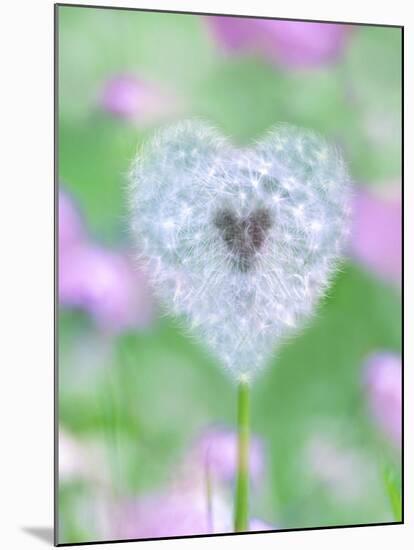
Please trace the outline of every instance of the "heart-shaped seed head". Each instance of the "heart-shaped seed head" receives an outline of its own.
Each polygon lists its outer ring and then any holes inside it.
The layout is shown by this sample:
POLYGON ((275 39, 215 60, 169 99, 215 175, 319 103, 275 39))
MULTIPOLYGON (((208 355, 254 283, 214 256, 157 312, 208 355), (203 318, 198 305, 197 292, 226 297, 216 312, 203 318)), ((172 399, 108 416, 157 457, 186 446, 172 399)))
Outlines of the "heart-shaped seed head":
POLYGON ((129 198, 133 235, 153 277, 154 288, 169 311, 186 320, 187 326, 213 351, 236 378, 249 378, 262 368, 272 351, 290 334, 302 327, 326 289, 337 266, 348 230, 350 211, 350 180, 343 160, 335 148, 313 133, 286 125, 278 125, 251 149, 236 149, 214 129, 198 121, 187 121, 160 132, 142 150, 135 161, 130 175, 129 198))

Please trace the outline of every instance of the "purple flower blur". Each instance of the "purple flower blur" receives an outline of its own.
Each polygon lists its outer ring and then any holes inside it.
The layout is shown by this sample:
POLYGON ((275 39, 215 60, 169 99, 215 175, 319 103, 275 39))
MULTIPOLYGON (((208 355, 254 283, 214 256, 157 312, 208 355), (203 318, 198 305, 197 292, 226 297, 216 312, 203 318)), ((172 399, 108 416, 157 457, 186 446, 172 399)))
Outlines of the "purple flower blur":
POLYGON ((260 54, 272 63, 279 64, 292 68, 307 68, 321 65, 335 61, 343 50, 350 27, 342 24, 319 23, 281 20, 253 19, 215 16, 205 18, 216 40, 225 51, 232 53, 246 52, 260 54))
MULTIPOLYGON (((212 428, 204 433, 196 443, 190 455, 194 455, 212 476, 223 482, 231 481, 235 478, 237 470, 237 433, 233 430, 222 428, 212 428)), ((252 482, 256 482, 259 480, 264 468, 263 446, 261 441, 256 437, 252 437, 250 445, 250 474, 252 482)))
POLYGON ((122 511, 115 534, 117 538, 151 538, 167 536, 179 536, 226 532, 230 530, 231 522, 231 512, 220 499, 214 504, 214 532, 210 524, 207 503, 202 494, 188 491, 175 491, 148 496, 127 505, 122 511))
MULTIPOLYGON (((139 539, 165 537, 176 537, 190 535, 199 535, 213 533, 229 533, 233 532, 232 522, 233 518, 232 510, 222 498, 218 497, 213 499, 212 508, 212 518, 209 519, 209 514, 206 500, 199 494, 192 492, 174 492, 149 496, 123 506, 114 535, 118 538, 125 539, 139 539)), ((253 518, 250 522, 250 531, 271 531, 277 528, 259 519, 253 518)))
POLYGON ((85 238, 85 229, 81 217, 71 196, 64 191, 59 191, 58 204, 58 209, 59 229, 58 234, 59 254, 64 254, 79 243, 85 238))
POLYGON ((105 82, 101 91, 100 104, 102 109, 113 116, 136 122, 137 124, 145 126, 156 122, 159 120, 169 116, 175 109, 175 103, 172 97, 163 91, 154 84, 137 77, 131 74, 123 74, 112 77, 105 82))
POLYGON ((142 274, 135 274, 129 262, 125 256, 117 252, 110 251, 98 246, 86 244, 77 248, 62 258, 59 269, 59 290, 61 303, 68 306, 80 308, 88 311, 102 328, 110 330, 121 330, 147 324, 151 316, 150 300, 146 297, 149 292, 142 274))
POLYGON ((351 242, 351 255, 366 267, 382 278, 401 285, 402 263, 402 211, 401 198, 399 192, 390 197, 380 197, 365 189, 360 189, 355 197, 354 208, 354 224, 351 242))
POLYGON ((126 254, 110 250, 90 242, 80 222, 80 217, 73 203, 65 192, 60 192, 59 199, 59 301, 65 307, 83 309, 89 313, 103 330, 114 332, 134 327, 147 325, 152 317, 152 307, 149 288, 145 274, 141 271, 134 270, 126 254))
POLYGON ((367 359, 365 363, 364 374, 364 380, 367 393, 369 408, 374 419, 382 431, 391 441, 397 447, 401 445, 402 417, 402 373, 401 360, 400 356, 394 353, 384 351, 371 354, 367 359))
MULTIPOLYGON (((198 438, 185 456, 175 473, 174 481, 164 490, 126 503, 118 510, 115 532, 116 538, 147 538, 233 532, 233 511, 228 498, 229 483, 234 480, 236 473, 236 433, 227 429, 211 428, 198 438)), ((251 476, 255 482, 263 470, 262 446, 257 437, 252 437, 251 476)), ((257 518, 251 518, 250 531, 263 531, 277 529, 257 518)))
POLYGON ((276 527, 271 525, 266 522, 265 522, 260 519, 256 518, 252 518, 250 521, 250 531, 254 532, 265 531, 272 531, 276 529, 276 527))
MULTIPOLYGON (((210 510, 203 494, 188 490, 180 491, 175 491, 151 495, 127 504, 123 506, 120 512, 114 534, 116 538, 129 539, 168 537, 233 532, 233 518, 232 509, 220 495, 215 495, 212 500, 210 510)), ((277 528, 257 518, 252 518, 250 522, 250 531, 271 531, 277 528)))

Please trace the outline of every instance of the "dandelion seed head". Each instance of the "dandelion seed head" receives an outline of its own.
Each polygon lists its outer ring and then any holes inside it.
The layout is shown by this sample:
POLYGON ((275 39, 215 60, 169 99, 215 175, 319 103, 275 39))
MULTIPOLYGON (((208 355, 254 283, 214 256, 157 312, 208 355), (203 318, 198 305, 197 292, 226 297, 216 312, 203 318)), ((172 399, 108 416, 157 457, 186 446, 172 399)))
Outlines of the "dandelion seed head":
POLYGON ((149 266, 155 289, 170 312, 185 319, 197 337, 206 343, 236 379, 251 378, 265 365, 271 353, 290 335, 303 325, 326 290, 340 260, 350 216, 350 180, 343 161, 338 151, 313 133, 286 125, 275 126, 254 148, 237 150, 212 127, 197 121, 186 121, 160 132, 145 146, 134 162, 130 175, 129 202, 133 235, 149 266))

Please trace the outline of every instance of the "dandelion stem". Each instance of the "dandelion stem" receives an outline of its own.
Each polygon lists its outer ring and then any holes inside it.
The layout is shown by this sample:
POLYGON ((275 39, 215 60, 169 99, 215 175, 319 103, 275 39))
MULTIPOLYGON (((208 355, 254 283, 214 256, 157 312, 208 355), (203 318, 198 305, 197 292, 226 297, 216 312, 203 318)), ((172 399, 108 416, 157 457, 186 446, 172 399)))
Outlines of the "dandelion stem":
POLYGON ((236 532, 248 531, 248 515, 249 511, 248 506, 249 478, 249 419, 250 413, 249 390, 249 385, 247 381, 243 380, 239 382, 238 391, 238 432, 237 479, 235 499, 235 504, 234 527, 236 532))

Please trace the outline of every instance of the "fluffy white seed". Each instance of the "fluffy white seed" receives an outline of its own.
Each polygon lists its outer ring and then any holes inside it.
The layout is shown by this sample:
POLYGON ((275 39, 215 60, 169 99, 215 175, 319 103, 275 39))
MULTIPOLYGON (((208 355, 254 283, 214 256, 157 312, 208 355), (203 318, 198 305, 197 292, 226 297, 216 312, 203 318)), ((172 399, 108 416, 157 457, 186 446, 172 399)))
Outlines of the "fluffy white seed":
POLYGON ((186 319, 187 325, 213 351, 236 378, 251 377, 263 367, 272 351, 290 334, 302 326, 325 291, 337 266, 349 222, 350 182, 344 162, 337 150, 313 133, 285 125, 276 126, 254 148, 237 150, 212 127, 198 121, 187 121, 160 132, 144 147, 135 160, 130 174, 129 197, 132 230, 138 248, 149 265, 155 289, 169 312, 186 319))

